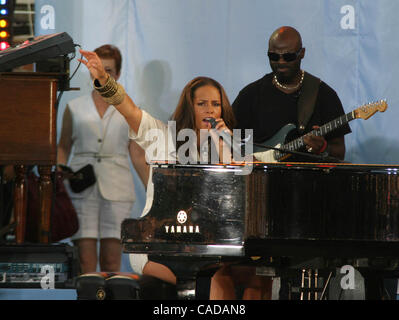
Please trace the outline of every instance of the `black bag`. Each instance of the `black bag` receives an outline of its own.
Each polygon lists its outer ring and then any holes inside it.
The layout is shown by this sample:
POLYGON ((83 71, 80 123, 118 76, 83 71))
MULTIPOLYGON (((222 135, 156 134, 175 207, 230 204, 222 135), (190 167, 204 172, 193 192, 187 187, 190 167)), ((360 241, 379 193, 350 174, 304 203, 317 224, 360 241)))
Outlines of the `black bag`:
POLYGON ((73 172, 71 168, 68 167, 63 165, 59 165, 59 166, 62 170, 68 174, 68 178, 70 186, 72 191, 76 193, 79 193, 83 191, 94 184, 95 184, 96 180, 94 169, 92 165, 88 164, 75 172, 73 172))

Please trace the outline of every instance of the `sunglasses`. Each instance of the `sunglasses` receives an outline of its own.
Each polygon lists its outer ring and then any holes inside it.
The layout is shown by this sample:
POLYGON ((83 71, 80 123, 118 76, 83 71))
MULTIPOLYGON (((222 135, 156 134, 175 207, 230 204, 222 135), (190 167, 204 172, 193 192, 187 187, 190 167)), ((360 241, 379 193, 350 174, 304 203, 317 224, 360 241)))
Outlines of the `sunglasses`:
POLYGON ((282 57, 284 61, 289 62, 295 61, 300 53, 302 49, 301 47, 297 52, 291 53, 290 52, 281 54, 276 53, 268 51, 268 56, 270 60, 275 62, 279 61, 281 57, 282 57))

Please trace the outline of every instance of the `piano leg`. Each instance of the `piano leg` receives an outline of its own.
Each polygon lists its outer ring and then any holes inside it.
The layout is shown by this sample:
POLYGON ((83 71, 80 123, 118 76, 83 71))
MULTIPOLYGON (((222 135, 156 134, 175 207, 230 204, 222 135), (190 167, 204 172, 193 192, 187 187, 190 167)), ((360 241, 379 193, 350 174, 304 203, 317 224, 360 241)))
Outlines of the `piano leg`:
POLYGON ((25 240, 26 222, 27 200, 27 178, 26 176, 27 170, 26 166, 22 165, 16 165, 15 168, 16 176, 15 180, 14 199, 14 215, 16 226, 15 235, 17 244, 22 244, 25 240))
POLYGON ((192 276, 194 277, 184 277, 178 276, 177 279, 176 288, 177 292, 177 296, 179 300, 191 300, 196 299, 196 282, 195 275, 192 276))
POLYGON ((40 226, 39 235, 39 243, 47 244, 50 240, 50 232, 51 212, 53 185, 51 178, 51 166, 39 166, 38 171, 40 175, 39 189, 40 205, 40 219, 39 228, 40 226))

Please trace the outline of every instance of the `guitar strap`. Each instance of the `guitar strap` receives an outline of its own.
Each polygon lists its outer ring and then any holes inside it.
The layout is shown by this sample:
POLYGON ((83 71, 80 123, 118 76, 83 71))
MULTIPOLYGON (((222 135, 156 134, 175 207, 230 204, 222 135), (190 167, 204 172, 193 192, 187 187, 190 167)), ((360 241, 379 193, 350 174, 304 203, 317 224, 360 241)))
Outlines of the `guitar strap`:
POLYGON ((299 134, 303 134, 307 124, 310 119, 312 115, 314 110, 319 88, 321 80, 318 78, 306 72, 305 73, 300 96, 298 100, 297 110, 298 114, 298 130, 299 134))

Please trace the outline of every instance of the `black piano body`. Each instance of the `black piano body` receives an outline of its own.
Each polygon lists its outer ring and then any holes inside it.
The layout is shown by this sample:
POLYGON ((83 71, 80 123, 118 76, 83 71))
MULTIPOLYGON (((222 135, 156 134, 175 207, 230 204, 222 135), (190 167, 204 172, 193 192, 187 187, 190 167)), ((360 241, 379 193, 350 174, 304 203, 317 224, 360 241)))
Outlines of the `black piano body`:
POLYGON ((375 261, 383 257, 388 269, 397 264, 399 253, 399 166, 390 165, 318 164, 304 163, 259 163, 245 166, 221 165, 182 165, 160 164, 153 167, 154 198, 150 212, 140 219, 126 219, 122 225, 122 242, 126 253, 146 253, 157 256, 183 258, 193 261, 208 261, 213 263, 227 259, 237 259, 256 256, 280 258, 284 257, 304 259, 322 257, 331 267, 331 261, 338 259, 338 264, 356 258, 365 258, 375 261))

